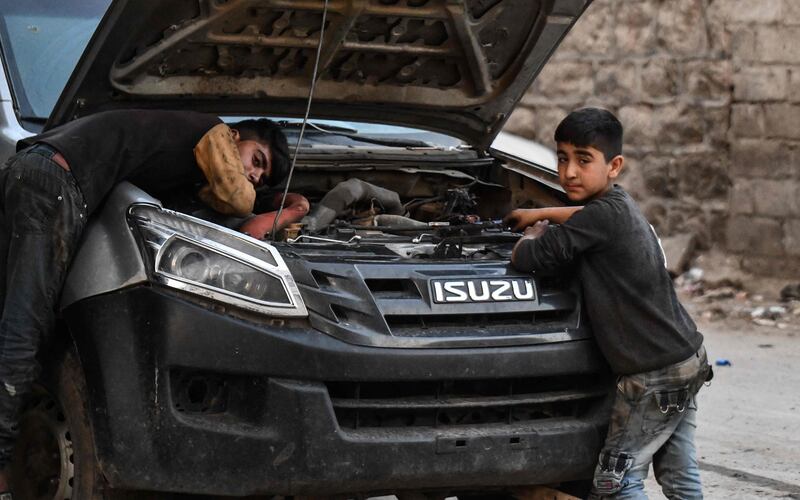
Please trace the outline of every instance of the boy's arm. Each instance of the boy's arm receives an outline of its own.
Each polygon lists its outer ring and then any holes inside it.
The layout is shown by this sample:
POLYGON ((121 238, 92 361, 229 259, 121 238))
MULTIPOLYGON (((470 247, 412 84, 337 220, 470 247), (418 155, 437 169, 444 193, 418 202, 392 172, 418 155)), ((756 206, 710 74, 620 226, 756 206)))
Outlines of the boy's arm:
POLYGON ((577 211, 560 226, 549 226, 542 221, 526 229, 525 234, 516 244, 513 250, 511 263, 517 270, 529 272, 557 269, 571 263, 583 253, 596 250, 615 238, 616 226, 614 214, 605 203, 592 203, 577 211))
MULTIPOLYGON (((276 227, 276 231, 281 229, 292 223, 300 221, 309 211, 310 205, 307 199, 302 195, 295 193, 288 193, 280 218, 276 227)), ((277 209, 269 212, 260 214, 253 217, 246 221, 238 230, 244 232, 257 239, 264 239, 270 234, 278 212, 277 209)), ((278 193, 274 199, 273 206, 278 206, 283 193, 278 193)))
POLYGON ((516 231, 519 231, 534 224, 539 221, 546 220, 558 224, 562 224, 565 222, 577 212, 583 209, 583 205, 573 207, 550 207, 535 209, 517 209, 512 211, 504 217, 504 224, 516 231))
POLYGON ((255 189, 245 176, 244 169, 239 152, 229 127, 224 124, 218 124, 206 133, 194 148, 195 159, 209 184, 199 191, 199 198, 212 208, 220 213, 242 217, 252 213, 255 200, 255 189))

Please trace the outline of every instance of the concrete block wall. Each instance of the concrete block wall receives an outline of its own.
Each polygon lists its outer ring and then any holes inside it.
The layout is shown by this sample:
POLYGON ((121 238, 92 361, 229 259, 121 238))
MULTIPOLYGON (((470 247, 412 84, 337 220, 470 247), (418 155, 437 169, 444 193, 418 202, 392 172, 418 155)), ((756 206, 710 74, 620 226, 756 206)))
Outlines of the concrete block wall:
POLYGON ((627 168, 621 183, 633 193, 660 234, 696 233, 700 249, 719 247, 739 257, 744 269, 763 275, 800 277, 800 36, 800 0, 595 0, 537 79, 510 118, 506 130, 552 145, 553 131, 566 112, 587 105, 606 107, 616 113, 625 127, 627 168))

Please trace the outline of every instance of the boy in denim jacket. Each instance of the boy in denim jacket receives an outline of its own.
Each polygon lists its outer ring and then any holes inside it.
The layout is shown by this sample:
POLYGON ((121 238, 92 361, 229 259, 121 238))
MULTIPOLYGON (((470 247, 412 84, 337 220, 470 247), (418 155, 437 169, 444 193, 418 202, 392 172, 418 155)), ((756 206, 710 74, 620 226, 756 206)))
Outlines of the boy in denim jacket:
POLYGON ((651 461, 657 478, 667 498, 693 499, 702 497, 694 440, 696 407, 693 397, 710 374, 702 336, 677 298, 665 265, 665 258, 656 234, 628 193, 613 183, 623 168, 622 143, 623 127, 612 113, 595 107, 573 111, 561 122, 556 131, 559 181, 567 196, 577 206, 514 210, 506 216, 506 223, 519 230, 525 228, 524 235, 513 249, 512 266, 523 271, 544 271, 574 265, 582 283, 586 307, 598 345, 618 379, 617 388, 608 433, 595 470, 591 498, 637 499, 645 497, 643 486, 651 461))

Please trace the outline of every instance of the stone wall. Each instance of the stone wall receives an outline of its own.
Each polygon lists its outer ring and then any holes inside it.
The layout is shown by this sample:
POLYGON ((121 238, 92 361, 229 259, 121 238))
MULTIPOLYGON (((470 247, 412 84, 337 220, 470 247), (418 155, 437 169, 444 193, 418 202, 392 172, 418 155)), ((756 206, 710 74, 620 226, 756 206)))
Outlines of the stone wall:
POLYGON ((632 192, 662 236, 693 232, 701 249, 717 247, 740 257, 743 268, 761 275, 800 276, 800 0, 595 0, 537 79, 511 117, 505 129, 551 146, 554 127, 572 109, 589 105, 606 107, 616 113, 625 127, 627 168, 621 182, 632 192))

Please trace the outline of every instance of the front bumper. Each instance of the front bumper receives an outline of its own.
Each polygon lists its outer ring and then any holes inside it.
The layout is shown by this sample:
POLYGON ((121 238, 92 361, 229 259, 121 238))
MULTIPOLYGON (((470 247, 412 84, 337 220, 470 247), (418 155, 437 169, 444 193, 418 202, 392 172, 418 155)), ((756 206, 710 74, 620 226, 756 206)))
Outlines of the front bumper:
MULTIPOLYGON (((94 434, 101 468, 112 486, 123 488, 227 495, 276 494, 321 494, 430 489, 465 489, 551 483, 590 477, 602 440, 610 396, 606 393, 581 404, 581 412, 552 418, 496 420, 480 423, 440 421, 438 409, 432 425, 410 423, 406 414, 383 425, 343 423, 342 416, 329 392, 331 384, 403 385, 409 387, 442 381, 591 379, 599 383, 610 380, 607 369, 593 342, 586 340, 518 347, 439 349, 393 349, 351 345, 305 326, 255 323, 203 307, 160 288, 137 287, 77 302, 64 312, 69 327, 74 335, 86 375, 94 434)), ((468 406, 477 400, 464 397, 455 404, 468 406)), ((413 400, 427 409, 426 398, 413 400)))

